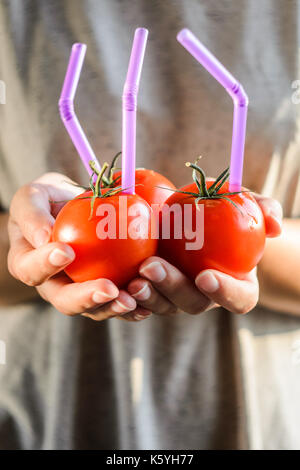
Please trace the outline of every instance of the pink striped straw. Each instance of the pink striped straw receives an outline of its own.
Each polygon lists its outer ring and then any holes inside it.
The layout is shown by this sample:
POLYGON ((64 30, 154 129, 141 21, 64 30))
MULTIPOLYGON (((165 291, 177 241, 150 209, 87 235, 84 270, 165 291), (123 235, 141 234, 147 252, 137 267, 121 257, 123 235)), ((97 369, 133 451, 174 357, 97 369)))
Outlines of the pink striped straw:
POLYGON ((91 160, 95 162, 97 169, 101 170, 99 163, 90 145, 74 111, 74 105, 73 103, 78 84, 83 63, 86 51, 86 44, 75 43, 72 48, 70 57, 59 102, 59 109, 61 118, 74 145, 77 150, 82 161, 86 169, 91 176, 92 170, 89 164, 91 160))
POLYGON ((138 28, 135 32, 131 54, 125 84, 123 90, 123 95, 122 99, 123 105, 122 148, 122 189, 124 193, 130 194, 134 194, 135 190, 135 177, 136 155, 136 123, 137 97, 145 51, 148 33, 148 30, 144 28, 138 28))
POLYGON ((229 185, 230 191, 240 191, 242 182, 243 165, 246 129, 248 102, 248 98, 242 86, 230 73, 193 34, 189 29, 183 29, 178 33, 177 38, 180 43, 187 49, 189 53, 195 57, 197 61, 201 63, 208 71, 226 90, 232 98, 234 103, 232 142, 231 151, 230 170, 229 185))

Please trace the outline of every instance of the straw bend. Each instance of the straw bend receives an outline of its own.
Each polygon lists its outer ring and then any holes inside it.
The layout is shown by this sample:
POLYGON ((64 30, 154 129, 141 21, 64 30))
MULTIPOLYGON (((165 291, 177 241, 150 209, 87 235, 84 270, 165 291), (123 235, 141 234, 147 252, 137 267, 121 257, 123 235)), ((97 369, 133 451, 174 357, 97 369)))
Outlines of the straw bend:
POLYGON ((247 107, 249 103, 249 100, 247 95, 242 85, 238 82, 237 81, 232 89, 227 89, 227 91, 234 101, 234 103, 242 107, 247 107))
POLYGON ((135 32, 132 50, 127 74, 126 79, 123 90, 123 95, 122 97, 124 110, 131 111, 136 111, 137 107, 137 98, 139 87, 140 80, 143 61, 144 57, 147 38, 148 34, 148 30, 144 28, 137 28, 135 32))
POLYGON ((78 84, 83 63, 86 51, 86 44, 76 43, 72 46, 71 53, 63 86, 58 105, 61 118, 72 141, 87 171, 91 176, 92 170, 90 166, 90 161, 94 161, 97 168, 100 169, 100 165, 76 116, 74 108, 74 99, 78 84))
POLYGON ((72 100, 70 99, 60 99, 59 102, 59 110, 62 121, 65 122, 70 120, 74 118, 75 114, 74 108, 74 104, 72 100))
POLYGON ((245 139, 248 104, 248 97, 243 87, 232 75, 218 60, 198 39, 191 31, 185 28, 178 33, 177 38, 178 40, 198 62, 202 64, 205 69, 222 85, 232 98, 234 103, 232 140, 231 151, 230 170, 229 185, 230 191, 240 191, 242 179, 245 139))
POLYGON ((122 95, 124 110, 129 111, 136 111, 137 109, 137 100, 138 88, 136 85, 132 84, 128 84, 126 83, 123 90, 123 95, 122 95))

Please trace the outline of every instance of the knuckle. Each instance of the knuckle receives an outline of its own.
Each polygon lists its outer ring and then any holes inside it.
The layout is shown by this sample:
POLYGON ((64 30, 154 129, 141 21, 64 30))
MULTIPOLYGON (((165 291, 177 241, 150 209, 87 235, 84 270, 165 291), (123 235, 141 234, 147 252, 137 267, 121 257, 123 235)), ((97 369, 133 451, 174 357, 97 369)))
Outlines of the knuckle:
POLYGON ((23 186, 17 191, 13 197, 10 207, 9 212, 11 220, 15 221, 19 225, 27 230, 31 228, 30 205, 33 207, 35 205, 33 202, 36 195, 42 196, 44 198, 48 198, 47 193, 45 188, 41 185, 34 182, 33 183, 27 184, 23 186), (24 211, 26 208, 26 218, 23 217, 24 211))
POLYGON ((31 275, 27 273, 23 273, 20 275, 19 273, 19 277, 20 281, 27 285, 31 287, 36 287, 40 285, 41 283, 41 282, 31 277, 31 275))
POLYGON ((15 273, 15 277, 23 283, 31 287, 36 287, 38 286, 43 282, 38 279, 34 278, 33 275, 32 271, 29 272, 28 270, 24 268, 20 262, 18 263, 13 263, 13 272, 15 273))

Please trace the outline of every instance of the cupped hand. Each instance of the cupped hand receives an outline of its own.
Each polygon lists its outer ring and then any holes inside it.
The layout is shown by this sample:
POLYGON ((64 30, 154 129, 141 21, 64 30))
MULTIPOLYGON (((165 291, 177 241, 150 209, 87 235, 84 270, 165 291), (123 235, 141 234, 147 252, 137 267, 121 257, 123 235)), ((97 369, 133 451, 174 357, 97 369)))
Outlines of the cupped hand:
POLYGON ((71 247, 63 243, 51 242, 51 234, 56 215, 65 202, 83 192, 82 188, 78 187, 66 176, 56 173, 47 173, 32 183, 19 188, 12 201, 8 226, 10 242, 10 248, 8 258, 8 267, 11 274, 17 279, 30 286, 35 286, 41 297, 53 305, 57 310, 66 315, 83 315, 96 320, 102 320, 112 317, 123 316, 130 312, 130 317, 123 317, 128 320, 138 320, 150 314, 145 308, 138 307, 134 298, 130 296, 128 292, 118 289, 109 279, 100 279, 74 284, 62 270, 75 259, 75 253, 71 247))
MULTIPOLYGON (((175 267, 160 257, 151 257, 140 266, 140 277, 133 280, 128 286, 128 291, 140 306, 154 313, 162 315, 171 315, 183 310, 190 314, 198 314, 219 305, 234 313, 245 314, 254 308, 258 301, 259 289, 256 273, 256 269, 247 274, 243 280, 238 280, 228 275, 213 269, 208 269, 199 273, 194 283, 175 267)), ((279 203, 275 200, 255 194, 254 195, 264 215, 267 237, 275 237, 280 235, 282 222, 282 209, 279 203)))

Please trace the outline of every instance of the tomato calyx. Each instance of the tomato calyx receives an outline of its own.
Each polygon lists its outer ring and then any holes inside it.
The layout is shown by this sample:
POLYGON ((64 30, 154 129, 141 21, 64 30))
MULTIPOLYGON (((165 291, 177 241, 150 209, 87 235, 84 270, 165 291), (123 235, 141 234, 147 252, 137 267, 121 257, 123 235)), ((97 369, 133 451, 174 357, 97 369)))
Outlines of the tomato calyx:
MULTIPOLYGON (((88 220, 92 220, 91 219, 93 215, 94 204, 97 197, 102 199, 117 195, 122 192, 122 186, 117 186, 110 189, 104 188, 102 183, 104 174, 108 167, 108 163, 106 161, 103 165, 100 171, 95 167, 95 162, 91 160, 89 163, 90 168, 92 169, 92 173, 89 180, 89 187, 79 185, 75 183, 70 183, 81 188, 87 191, 92 190, 92 196, 77 196, 76 199, 91 199, 91 210, 90 215, 88 220), (94 184, 94 179, 95 173, 97 176, 96 182, 94 184), (105 192, 102 190, 105 189, 105 192)), ((54 203, 69 202, 67 201, 54 201, 50 200, 49 203, 54 203)))
POLYGON ((230 197, 247 191, 225 192, 221 192, 223 186, 228 179, 230 172, 228 167, 217 177, 213 184, 208 187, 207 186, 205 173, 201 167, 197 165, 198 158, 195 163, 186 162, 186 166, 193 169, 192 175, 194 182, 199 192, 194 192, 179 190, 172 190, 175 192, 181 193, 186 195, 189 197, 194 197, 196 206, 197 207, 199 200, 212 200, 221 199, 226 200, 232 204, 237 209, 241 212, 240 208, 237 205, 230 197))
POLYGON ((120 151, 114 156, 108 169, 107 176, 103 173, 101 185, 105 188, 110 188, 115 187, 116 183, 118 183, 121 179, 121 175, 115 178, 113 176, 116 169, 118 169, 115 165, 122 152, 120 151))
MULTIPOLYGON (((80 197, 77 199, 91 198, 91 211, 90 215, 89 220, 92 219, 95 200, 97 198, 107 198, 116 195, 122 191, 121 186, 117 186, 110 189, 110 187, 107 188, 103 187, 103 178, 106 171, 109 166, 107 162, 104 163, 100 171, 97 169, 94 161, 89 161, 89 165, 92 170, 92 173, 90 177, 89 183, 89 187, 93 193, 92 196, 86 196, 80 197), (97 175, 97 178, 94 184, 94 176, 97 175), (105 192, 102 190, 105 189, 105 192)), ((112 162, 110 167, 110 171, 113 167, 114 161, 118 155, 118 153, 112 162)))

